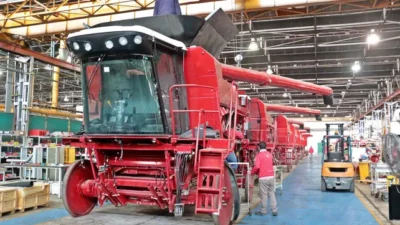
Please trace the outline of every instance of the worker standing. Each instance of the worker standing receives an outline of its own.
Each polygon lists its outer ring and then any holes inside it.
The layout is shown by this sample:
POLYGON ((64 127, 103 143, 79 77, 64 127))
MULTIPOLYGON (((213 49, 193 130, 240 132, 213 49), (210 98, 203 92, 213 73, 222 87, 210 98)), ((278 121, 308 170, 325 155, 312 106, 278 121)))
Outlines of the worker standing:
POLYGON ((311 145, 309 149, 310 159, 314 158, 313 157, 313 155, 314 151, 311 145))
POLYGON ((267 206, 268 196, 270 199, 270 205, 272 212, 273 217, 278 215, 277 204, 274 187, 274 177, 273 158, 272 154, 266 150, 266 142, 260 142, 259 144, 260 152, 256 155, 255 160, 255 165, 250 173, 253 175, 258 174, 259 180, 259 195, 261 199, 261 211, 254 213, 257 215, 267 215, 267 206))

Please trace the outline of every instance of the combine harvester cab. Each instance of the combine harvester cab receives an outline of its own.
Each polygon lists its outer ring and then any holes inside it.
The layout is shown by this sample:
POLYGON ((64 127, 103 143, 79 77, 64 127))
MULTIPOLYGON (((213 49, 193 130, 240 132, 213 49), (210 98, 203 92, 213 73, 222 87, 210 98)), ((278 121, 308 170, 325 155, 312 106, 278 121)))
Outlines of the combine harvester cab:
POLYGON ((81 160, 72 165, 65 175, 63 189, 63 203, 73 218, 89 214, 96 204, 103 205, 106 199, 116 206, 124 206, 129 203, 159 207, 182 217, 185 205, 195 205, 195 213, 210 214, 215 224, 228 225, 238 219, 240 208, 240 197, 234 170, 227 162, 235 159, 240 147, 249 143, 245 136, 248 117, 248 103, 242 104, 236 81, 294 89, 326 96, 328 102, 331 98, 333 89, 283 77, 221 64, 216 59, 229 41, 239 32, 222 10, 217 10, 205 20, 194 16, 166 15, 100 24, 70 35, 67 40, 68 49, 82 61, 82 74, 85 132, 81 135, 65 140, 66 144, 87 148, 89 152, 89 160, 81 160))

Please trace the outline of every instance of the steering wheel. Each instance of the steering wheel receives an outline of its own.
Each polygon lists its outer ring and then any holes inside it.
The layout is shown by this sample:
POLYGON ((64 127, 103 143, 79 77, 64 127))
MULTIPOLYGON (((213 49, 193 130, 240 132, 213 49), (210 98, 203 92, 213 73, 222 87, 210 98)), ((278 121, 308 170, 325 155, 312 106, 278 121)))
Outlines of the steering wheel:
POLYGON ((119 100, 123 100, 124 98, 123 96, 125 92, 128 92, 128 97, 127 95, 126 99, 129 99, 131 95, 130 90, 131 89, 114 89, 113 91, 117 92, 119 96, 119 100))

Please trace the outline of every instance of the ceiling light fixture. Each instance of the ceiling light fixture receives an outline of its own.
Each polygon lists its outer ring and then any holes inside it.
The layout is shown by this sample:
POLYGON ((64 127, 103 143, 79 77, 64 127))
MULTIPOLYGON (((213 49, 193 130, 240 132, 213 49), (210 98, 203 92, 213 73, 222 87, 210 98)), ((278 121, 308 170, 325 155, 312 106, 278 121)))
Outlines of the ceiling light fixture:
POLYGON ((69 100, 68 96, 66 95, 64 99, 64 102, 68 102, 69 100))
POLYGON ((251 41, 248 48, 250 49, 248 50, 255 51, 259 50, 259 49, 258 45, 253 37, 252 39, 251 37, 251 41))
POLYGON ((326 113, 324 116, 324 117, 328 117, 326 113))
POLYGON ((351 68, 353 72, 358 73, 356 72, 360 71, 361 67, 359 61, 356 61, 352 67, 351 68))
POLYGON ((378 43, 379 43, 380 39, 379 35, 376 34, 374 29, 373 28, 367 38, 367 43, 370 45, 374 45, 378 43))
POLYGON ((331 106, 329 105, 327 105, 327 108, 331 108, 331 106))
POLYGON ((283 97, 286 97, 284 98, 288 97, 287 93, 285 91, 283 94, 283 97))

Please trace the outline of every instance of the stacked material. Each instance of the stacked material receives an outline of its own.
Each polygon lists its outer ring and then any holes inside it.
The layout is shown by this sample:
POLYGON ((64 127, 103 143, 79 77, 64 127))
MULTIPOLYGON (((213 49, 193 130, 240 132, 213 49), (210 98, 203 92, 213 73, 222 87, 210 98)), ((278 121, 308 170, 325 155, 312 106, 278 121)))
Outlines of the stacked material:
POLYGON ((50 195, 50 185, 47 183, 39 182, 35 182, 33 186, 31 187, 19 188, 18 191, 18 200, 17 209, 24 213, 25 209, 32 208, 37 209, 38 206, 45 206, 49 203, 50 195))
POLYGON ((19 188, 13 187, 0 187, 0 218, 4 212, 5 213, 9 212, 12 214, 14 213, 17 208, 17 189, 19 188))
POLYGON ((64 164, 71 164, 75 162, 76 152, 74 147, 64 147, 64 164))

